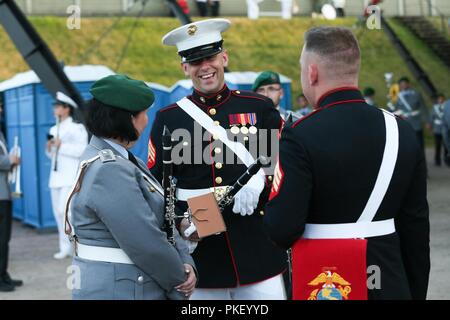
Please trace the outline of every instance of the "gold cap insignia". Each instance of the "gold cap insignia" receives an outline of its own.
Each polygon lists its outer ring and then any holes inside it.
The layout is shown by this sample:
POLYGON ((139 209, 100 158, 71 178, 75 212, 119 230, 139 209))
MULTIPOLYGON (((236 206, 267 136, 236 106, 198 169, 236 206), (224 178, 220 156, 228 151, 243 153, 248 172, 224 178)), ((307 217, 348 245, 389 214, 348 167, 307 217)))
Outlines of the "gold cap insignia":
POLYGON ((188 35, 192 36, 196 33, 198 29, 196 25, 193 25, 189 26, 187 31, 188 35))

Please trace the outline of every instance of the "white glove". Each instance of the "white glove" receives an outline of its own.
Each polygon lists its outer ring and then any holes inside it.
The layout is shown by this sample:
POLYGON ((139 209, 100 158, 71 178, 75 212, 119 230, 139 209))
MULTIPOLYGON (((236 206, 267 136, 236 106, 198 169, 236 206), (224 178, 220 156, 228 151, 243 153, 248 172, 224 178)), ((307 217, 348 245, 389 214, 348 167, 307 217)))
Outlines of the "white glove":
POLYGON ((259 200, 259 197, 264 188, 265 182, 265 176, 258 171, 248 182, 235 196, 234 200, 233 213, 239 213, 243 216, 252 214, 256 208, 259 200))
POLYGON ((191 235, 197 230, 195 225, 192 221, 189 226, 184 232, 184 236, 188 238, 191 235))
MULTIPOLYGON (((191 241, 187 239, 184 240, 187 246, 188 246, 189 254, 192 254, 196 248, 198 244, 199 243, 195 241, 191 241)), ((191 235, 197 230, 195 225, 192 221, 189 226, 183 233, 186 238, 187 238, 191 235)))

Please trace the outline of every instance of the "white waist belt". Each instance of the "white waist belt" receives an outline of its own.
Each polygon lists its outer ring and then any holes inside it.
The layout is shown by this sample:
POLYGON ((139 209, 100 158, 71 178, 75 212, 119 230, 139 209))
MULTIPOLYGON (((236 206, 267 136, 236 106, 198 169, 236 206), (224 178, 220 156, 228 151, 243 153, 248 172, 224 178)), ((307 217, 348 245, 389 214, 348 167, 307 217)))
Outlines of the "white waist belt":
POLYGON ((347 223, 339 224, 306 224, 303 238, 308 239, 342 239, 363 238, 387 235, 395 232, 395 228, 394 219, 382 220, 384 221, 366 222, 347 223))
POLYGON ((186 189, 178 188, 176 192, 176 196, 177 200, 183 201, 187 201, 188 199, 206 194, 212 192, 220 193, 225 192, 228 187, 229 186, 221 186, 219 187, 215 187, 199 189, 186 189))
POLYGON ((85 245, 77 243, 77 256, 83 259, 95 261, 128 264, 134 264, 132 261, 122 249, 118 248, 113 248, 93 246, 85 245))

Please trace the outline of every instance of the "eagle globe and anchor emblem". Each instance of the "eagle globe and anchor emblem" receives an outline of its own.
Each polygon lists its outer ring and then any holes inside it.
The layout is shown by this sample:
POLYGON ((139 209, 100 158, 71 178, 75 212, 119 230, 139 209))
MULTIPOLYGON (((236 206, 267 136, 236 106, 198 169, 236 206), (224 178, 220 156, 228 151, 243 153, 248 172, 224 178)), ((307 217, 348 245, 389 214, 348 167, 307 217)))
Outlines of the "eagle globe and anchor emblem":
POLYGON ((310 294, 308 300, 348 300, 348 297, 351 291, 351 284, 338 274, 338 273, 328 270, 323 270, 324 272, 317 276, 315 279, 308 283, 308 285, 313 286, 322 286, 313 290, 310 294))

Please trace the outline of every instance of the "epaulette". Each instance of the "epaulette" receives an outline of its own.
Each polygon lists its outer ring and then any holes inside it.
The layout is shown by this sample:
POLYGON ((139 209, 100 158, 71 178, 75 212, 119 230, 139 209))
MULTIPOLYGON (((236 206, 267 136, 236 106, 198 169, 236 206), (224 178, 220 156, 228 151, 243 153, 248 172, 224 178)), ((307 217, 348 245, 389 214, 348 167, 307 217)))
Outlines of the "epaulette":
POLYGON ((103 149, 98 152, 98 157, 99 155, 100 159, 102 162, 103 163, 109 162, 116 161, 116 157, 112 151, 113 150, 107 149, 103 149))
POLYGON ((64 217, 64 229, 65 233, 69 236, 71 242, 73 242, 75 247, 75 254, 77 254, 77 244, 76 235, 71 233, 73 233, 73 229, 68 217, 68 213, 71 201, 73 196, 80 191, 85 172, 90 165, 99 159, 104 163, 109 162, 116 161, 116 157, 113 152, 109 149, 104 149, 99 151, 97 155, 87 160, 81 161, 80 165, 75 182, 69 195, 65 206, 64 217))

